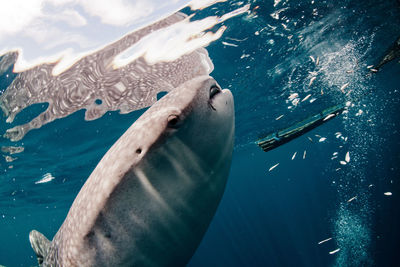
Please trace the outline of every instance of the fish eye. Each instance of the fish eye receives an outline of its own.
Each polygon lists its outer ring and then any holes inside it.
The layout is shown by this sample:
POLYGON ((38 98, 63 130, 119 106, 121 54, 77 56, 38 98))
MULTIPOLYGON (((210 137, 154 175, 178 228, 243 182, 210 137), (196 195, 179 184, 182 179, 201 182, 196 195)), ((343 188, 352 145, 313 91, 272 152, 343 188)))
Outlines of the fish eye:
POLYGON ((210 88, 210 99, 211 99, 216 95, 221 92, 223 91, 216 85, 212 85, 210 88))
POLYGON ((176 115, 173 114, 168 116, 168 127, 173 128, 177 128, 179 123, 179 117, 180 116, 176 115))

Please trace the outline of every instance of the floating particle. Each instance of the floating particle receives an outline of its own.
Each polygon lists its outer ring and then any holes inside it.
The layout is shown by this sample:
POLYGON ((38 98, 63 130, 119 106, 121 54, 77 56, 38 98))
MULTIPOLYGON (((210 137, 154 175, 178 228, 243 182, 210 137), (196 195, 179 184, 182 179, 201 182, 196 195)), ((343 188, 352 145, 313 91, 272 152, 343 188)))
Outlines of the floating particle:
POLYGON ((300 101, 303 102, 307 100, 311 95, 312 94, 309 94, 300 101))
POLYGON ((345 156, 345 160, 346 162, 350 162, 350 156, 349 151, 348 151, 345 156))
POLYGON ((303 157, 304 160, 306 156, 306 150, 304 150, 303 157))
POLYGON ((316 98, 312 98, 312 100, 311 98, 309 102, 312 103, 316 100, 316 98))
POLYGON ((319 245, 328 241, 332 240, 332 237, 328 238, 317 243, 319 244, 319 245))
POLYGON ((384 195, 389 196, 393 195, 392 194, 392 192, 385 192, 384 195))
POLYGON ((315 63, 315 58, 313 56, 309 56, 313 63, 315 63))
POLYGON ((329 254, 332 254, 330 255, 337 253, 339 250, 340 252, 340 248, 337 249, 329 252, 329 254))
POLYGON ((312 137, 306 137, 311 141, 309 142, 313 142, 314 141, 310 138, 312 137))
POLYGON ((326 116, 326 117, 322 120, 325 121, 335 116, 335 114, 330 114, 326 116))
POLYGON ((358 196, 355 196, 351 198, 347 201, 348 203, 358 198, 356 197, 358 196))
POLYGON ((47 173, 43 175, 42 179, 39 180, 34 183, 37 184, 46 183, 51 181, 56 178, 50 174, 52 173, 47 173))
POLYGON ((269 168, 269 171, 271 171, 279 165, 279 163, 276 164, 269 168))
POLYGON ((236 44, 230 43, 223 41, 222 40, 222 44, 226 46, 237 47, 239 46, 236 44))
POLYGON ((345 83, 347 84, 342 85, 340 89, 343 93, 345 93, 344 89, 346 89, 348 87, 349 83, 345 83))
POLYGON ((310 79, 309 86, 311 86, 316 78, 317 77, 313 77, 310 79))
POLYGON ((292 156, 291 160, 294 160, 296 156, 297 152, 298 151, 294 152, 294 154, 292 156))
POLYGON ((274 119, 277 120, 281 119, 284 115, 283 114, 281 115, 274 119))
POLYGON ((328 138, 325 137, 321 137, 319 140, 319 142, 323 142, 328 138))
POLYGON ((345 161, 340 161, 340 164, 345 165, 348 163, 345 161))

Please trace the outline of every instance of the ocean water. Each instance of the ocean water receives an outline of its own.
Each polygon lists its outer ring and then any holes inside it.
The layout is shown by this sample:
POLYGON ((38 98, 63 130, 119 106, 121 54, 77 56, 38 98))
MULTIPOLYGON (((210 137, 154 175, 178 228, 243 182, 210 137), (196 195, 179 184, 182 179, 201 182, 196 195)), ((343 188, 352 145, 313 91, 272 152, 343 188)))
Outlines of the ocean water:
MULTIPOLYGON (((397 266, 400 243, 399 177, 400 145, 398 108, 400 103, 400 57, 383 66, 377 73, 372 73, 367 67, 377 64, 400 35, 400 5, 398 1, 282 1, 221 2, 196 12, 184 7, 183 12, 189 14, 195 13, 193 20, 222 15, 250 3, 249 11, 222 22, 227 28, 220 38, 210 43, 206 48, 214 64, 212 75, 223 88, 230 88, 235 98, 236 136, 231 171, 222 201, 200 245, 188 265, 193 266, 397 266), (269 152, 262 151, 254 142, 270 133, 292 125, 327 108, 342 103, 348 103, 345 112, 306 134, 269 152)), ((12 154, 2 148, 0 165, 0 264, 7 266, 34 266, 37 262, 28 240, 29 231, 35 228, 51 239, 62 223, 74 199, 89 175, 107 150, 145 110, 141 109, 125 114, 110 110, 96 120, 85 121, 85 110, 80 110, 30 131, 20 140, 12 141, 4 137, 0 139, 0 147, 24 147, 22 152, 12 154), (44 183, 36 183, 44 178, 51 180, 44 183)), ((47 103, 35 103, 19 113, 11 124, 6 122, 6 115, 0 119, 0 132, 28 122, 47 108, 47 103)), ((0 92, 4 95, 15 76, 11 67, 0 73, 0 92)))

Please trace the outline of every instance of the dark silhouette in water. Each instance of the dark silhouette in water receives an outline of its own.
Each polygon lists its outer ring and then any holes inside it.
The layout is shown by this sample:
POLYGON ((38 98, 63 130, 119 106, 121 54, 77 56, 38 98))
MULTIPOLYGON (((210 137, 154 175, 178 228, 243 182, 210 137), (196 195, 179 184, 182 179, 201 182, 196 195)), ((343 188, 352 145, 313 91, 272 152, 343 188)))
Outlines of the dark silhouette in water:
POLYGON ((377 72, 382 66, 391 61, 395 59, 400 58, 400 37, 398 37, 396 41, 388 48, 384 55, 380 60, 378 64, 376 64, 373 68, 369 69, 373 72, 377 72))

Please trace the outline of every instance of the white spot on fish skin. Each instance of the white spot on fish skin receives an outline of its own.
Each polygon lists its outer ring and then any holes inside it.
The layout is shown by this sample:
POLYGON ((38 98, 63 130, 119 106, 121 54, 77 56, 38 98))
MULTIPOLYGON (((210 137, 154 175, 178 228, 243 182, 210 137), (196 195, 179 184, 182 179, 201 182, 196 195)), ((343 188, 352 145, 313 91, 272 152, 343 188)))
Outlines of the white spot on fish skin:
POLYGON ((385 192, 384 195, 389 196, 393 195, 392 194, 392 192, 385 192))
POLYGON ((331 237, 329 238, 328 238, 319 242, 318 241, 318 245, 319 245, 328 241, 332 240, 332 237, 331 237))
POLYGON ((345 159, 346 162, 350 162, 350 157, 349 150, 346 154, 345 159))
POLYGON ((348 163, 345 161, 340 161, 340 164, 345 165, 348 163))
POLYGON ((303 157, 304 160, 306 156, 306 150, 304 150, 303 157))
POLYGON ((293 155, 291 159, 292 160, 294 160, 296 156, 297 152, 297 150, 293 155))
POLYGON ((43 175, 43 177, 39 180, 34 183, 37 184, 46 183, 51 181, 56 178, 54 176, 53 177, 51 173, 47 173, 43 175))
POLYGON ((269 168, 269 171, 271 171, 279 165, 279 163, 276 164, 269 168))
POLYGON ((323 137, 322 136, 319 140, 319 142, 323 142, 328 138, 323 137))
POLYGON ((331 253, 331 255, 336 253, 340 251, 340 248, 337 249, 329 252, 330 255, 331 253))
POLYGON ((281 118, 285 115, 281 115, 276 118, 274 119, 277 120, 281 119, 281 118))
POLYGON ((355 196, 353 197, 346 201, 348 202, 348 203, 358 198, 356 197, 358 196, 355 196))

